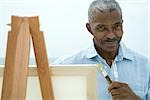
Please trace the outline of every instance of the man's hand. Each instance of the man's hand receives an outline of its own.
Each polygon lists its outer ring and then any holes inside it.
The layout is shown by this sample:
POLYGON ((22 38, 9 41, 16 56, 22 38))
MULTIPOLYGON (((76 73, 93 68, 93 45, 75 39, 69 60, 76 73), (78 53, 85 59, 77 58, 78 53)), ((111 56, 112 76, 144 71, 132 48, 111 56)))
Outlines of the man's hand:
POLYGON ((129 84, 119 82, 113 81, 110 85, 108 89, 108 90, 111 94, 113 98, 113 100, 140 100, 140 96, 139 98, 131 89, 128 85, 129 84))

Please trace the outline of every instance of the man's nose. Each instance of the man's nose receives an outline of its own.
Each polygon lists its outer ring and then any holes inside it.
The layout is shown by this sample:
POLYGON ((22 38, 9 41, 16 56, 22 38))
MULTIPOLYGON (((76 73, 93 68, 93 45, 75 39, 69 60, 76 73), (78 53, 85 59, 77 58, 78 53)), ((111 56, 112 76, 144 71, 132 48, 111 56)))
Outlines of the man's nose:
POLYGON ((107 38, 112 39, 116 37, 114 31, 113 33, 113 29, 111 27, 108 31, 108 32, 106 36, 107 38))

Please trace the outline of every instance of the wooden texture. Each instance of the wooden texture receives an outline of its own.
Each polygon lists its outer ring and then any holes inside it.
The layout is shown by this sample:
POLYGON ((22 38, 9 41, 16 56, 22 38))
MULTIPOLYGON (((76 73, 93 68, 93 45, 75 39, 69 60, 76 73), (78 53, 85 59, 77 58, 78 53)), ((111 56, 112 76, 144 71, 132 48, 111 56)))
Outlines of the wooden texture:
POLYGON ((22 18, 13 16, 12 19, 12 30, 9 32, 8 37, 7 48, 5 65, 5 69, 4 73, 3 82, 2 93, 1 100, 25 100, 26 92, 27 79, 28 71, 29 57, 30 41, 30 37, 28 19, 26 18, 22 18))
POLYGON ((37 70, 39 78, 41 88, 42 96, 43 100, 54 100, 54 96, 52 87, 51 76, 51 70, 49 70, 48 58, 47 57, 46 48, 44 40, 43 32, 39 31, 39 21, 38 17, 31 17, 30 19, 29 17, 30 30, 32 38, 34 50, 36 61, 37 66, 37 70))

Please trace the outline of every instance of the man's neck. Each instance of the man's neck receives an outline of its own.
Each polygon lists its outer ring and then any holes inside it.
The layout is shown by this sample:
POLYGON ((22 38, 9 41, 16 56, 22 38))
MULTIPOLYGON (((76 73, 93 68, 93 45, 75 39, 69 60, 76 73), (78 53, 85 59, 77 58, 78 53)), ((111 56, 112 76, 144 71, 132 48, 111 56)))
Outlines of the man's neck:
POLYGON ((100 48, 95 47, 97 48, 96 49, 98 53, 102 58, 106 60, 107 64, 111 67, 112 63, 114 60, 118 52, 118 50, 111 52, 107 52, 100 48))

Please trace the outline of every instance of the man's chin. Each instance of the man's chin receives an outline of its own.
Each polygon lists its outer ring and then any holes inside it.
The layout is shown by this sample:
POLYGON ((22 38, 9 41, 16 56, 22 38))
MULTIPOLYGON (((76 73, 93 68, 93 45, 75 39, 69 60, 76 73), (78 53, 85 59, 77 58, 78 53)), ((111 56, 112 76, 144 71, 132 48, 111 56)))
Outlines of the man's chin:
POLYGON ((118 45, 113 45, 105 47, 105 51, 110 52, 116 52, 118 49, 118 45))

